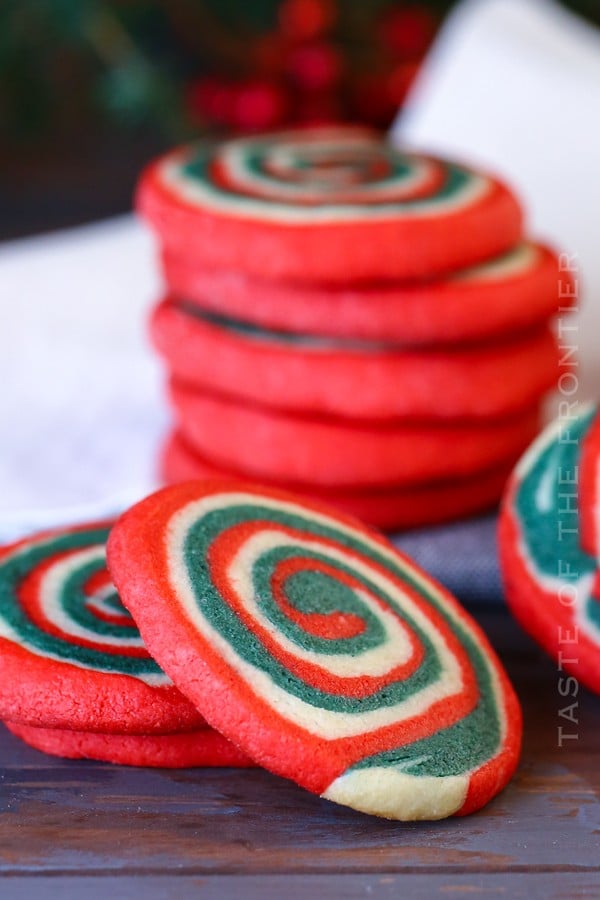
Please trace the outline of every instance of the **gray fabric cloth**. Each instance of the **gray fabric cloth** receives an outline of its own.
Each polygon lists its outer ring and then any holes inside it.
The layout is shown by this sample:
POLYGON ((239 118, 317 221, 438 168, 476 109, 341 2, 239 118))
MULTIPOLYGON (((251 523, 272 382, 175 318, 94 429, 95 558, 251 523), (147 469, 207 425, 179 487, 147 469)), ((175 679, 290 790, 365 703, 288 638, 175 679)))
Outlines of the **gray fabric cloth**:
POLYGON ((497 515, 493 514, 447 525, 405 532, 391 536, 392 542, 446 587, 459 599, 470 604, 504 603, 503 593, 498 561, 496 539, 497 515))

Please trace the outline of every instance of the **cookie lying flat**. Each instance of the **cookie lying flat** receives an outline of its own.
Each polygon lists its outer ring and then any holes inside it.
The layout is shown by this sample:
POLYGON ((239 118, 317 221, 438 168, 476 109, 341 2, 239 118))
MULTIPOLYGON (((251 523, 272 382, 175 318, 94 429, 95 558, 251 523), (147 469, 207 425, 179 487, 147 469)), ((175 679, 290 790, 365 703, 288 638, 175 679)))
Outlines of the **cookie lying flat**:
POLYGON ((161 158, 146 170, 139 185, 137 205, 166 246, 182 251, 197 266, 237 270, 267 278, 284 278, 344 283, 372 279, 428 277, 482 261, 513 247, 522 235, 522 212, 513 194, 496 179, 454 163, 401 152, 365 128, 329 127, 229 140, 219 144, 202 143, 183 148, 161 158))
POLYGON ((155 307, 151 322, 154 344, 167 362, 173 376, 189 384, 218 391, 248 401, 285 410, 373 419, 420 417, 433 419, 501 417, 528 408, 557 383, 559 356, 555 338, 547 327, 500 343, 439 350, 411 350, 380 344, 349 342, 267 331, 233 320, 216 317, 170 299, 155 307))
POLYGON ((395 423, 379 425, 342 419, 312 417, 243 404, 222 396, 172 382, 170 393, 180 431, 189 444, 202 455, 223 467, 243 470, 248 476, 269 481, 297 482, 336 487, 413 484, 447 478, 473 475, 517 457, 537 433, 539 418, 537 409, 497 421, 481 423, 395 423))
POLYGON ((504 502, 500 523, 500 545, 502 569, 508 601, 512 611, 524 628, 559 662, 561 669, 573 675, 593 690, 600 692, 600 583, 598 577, 598 555, 594 537, 598 519, 598 494, 592 488, 600 461, 600 423, 597 409, 588 409, 578 417, 550 425, 521 459, 510 482, 504 502))
POLYGON ((33 727, 5 721, 8 730, 34 748, 50 755, 73 759, 87 759, 133 766, 174 768, 195 767, 250 767, 255 765, 248 757, 214 729, 207 727, 194 731, 162 735, 132 735, 108 734, 33 727))
POLYGON ((180 693, 148 653, 129 613, 123 608, 106 569, 105 546, 111 523, 93 524, 34 535, 0 551, 0 718, 26 725, 92 731, 147 734, 196 729, 206 723, 194 706, 180 693))
POLYGON ((159 491, 123 514, 110 534, 108 556, 111 573, 147 644, 180 688, 197 704, 209 722, 263 766, 330 800, 370 813, 396 819, 433 819, 478 810, 506 784, 517 765, 521 733, 520 708, 506 675, 482 632, 452 597, 383 538, 353 520, 284 492, 266 491, 241 483, 190 482, 159 491))
MULTIPOLYGON (((451 521, 493 507, 498 503, 512 467, 512 462, 475 476, 450 481, 428 483, 415 488, 390 486, 372 490, 320 490, 313 485, 281 484, 275 486, 325 502, 376 527, 390 531, 451 521)), ((243 473, 227 471, 211 463, 188 447, 181 435, 173 434, 164 447, 161 463, 161 474, 166 484, 199 479, 242 480, 243 473)))
POLYGON ((173 294, 195 303, 203 308, 267 328, 293 332, 397 342, 412 345, 469 341, 512 334, 542 323, 575 302, 573 278, 553 251, 539 244, 522 243, 501 257, 443 279, 406 283, 376 281, 371 284, 330 286, 307 283, 308 271, 299 282, 268 280, 259 276, 252 278, 242 272, 210 269, 182 256, 180 248, 164 250, 162 257, 165 280, 173 294))

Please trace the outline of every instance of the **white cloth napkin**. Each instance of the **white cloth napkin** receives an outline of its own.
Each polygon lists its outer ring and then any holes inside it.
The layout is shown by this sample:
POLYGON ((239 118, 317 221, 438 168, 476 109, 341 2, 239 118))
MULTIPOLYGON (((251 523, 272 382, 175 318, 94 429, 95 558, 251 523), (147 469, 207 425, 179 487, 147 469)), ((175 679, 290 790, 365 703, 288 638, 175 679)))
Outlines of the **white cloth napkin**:
POLYGON ((600 253, 598 243, 598 219, 600 212, 600 32, 550 0, 465 0, 447 20, 409 99, 408 105, 393 127, 393 137, 398 142, 467 160, 492 168, 512 183, 524 200, 532 233, 575 255, 582 288, 581 312, 576 320, 577 332, 565 336, 579 345, 581 358, 581 399, 600 398, 600 253))
POLYGON ((158 441, 166 421, 157 362, 149 349, 146 331, 146 311, 159 290, 150 239, 139 224, 130 216, 70 231, 6 244, 0 248, 0 541, 6 541, 34 529, 112 515, 154 488, 158 441))

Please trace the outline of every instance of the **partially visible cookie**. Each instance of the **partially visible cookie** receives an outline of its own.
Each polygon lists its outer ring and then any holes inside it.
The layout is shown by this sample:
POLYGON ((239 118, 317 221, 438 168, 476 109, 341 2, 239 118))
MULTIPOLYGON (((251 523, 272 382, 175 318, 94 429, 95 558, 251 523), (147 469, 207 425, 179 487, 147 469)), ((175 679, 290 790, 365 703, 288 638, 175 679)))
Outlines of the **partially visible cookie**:
POLYGON ((33 535, 0 551, 0 718, 25 725, 91 731, 146 734, 197 729, 205 723, 198 711, 178 690, 150 656, 128 611, 123 607, 106 568, 105 547, 111 523, 96 523, 33 535))
POLYGON ((500 520, 500 552, 507 599, 513 613, 522 625, 557 662, 560 671, 570 673, 593 690, 600 693, 600 582, 598 576, 599 559, 597 539, 598 519, 598 474, 600 463, 600 421, 597 408, 587 408, 578 415, 552 424, 538 438, 520 461, 509 483, 500 520))
POLYGON ((520 706, 502 667, 481 630, 447 592, 379 535, 324 506, 285 493, 233 482, 190 482, 157 492, 125 513, 114 526, 107 546, 110 569, 124 602, 135 616, 148 647, 177 684, 203 712, 207 720, 263 766, 330 800, 365 812, 394 819, 436 819, 478 810, 506 785, 518 762, 521 734, 520 706))
POLYGON ((195 767, 250 767, 255 765, 248 757, 219 733, 208 727, 193 731, 163 735, 107 734, 34 727, 8 722, 4 723, 8 730, 34 748, 50 755, 73 759, 87 759, 133 766, 174 768, 195 767))
POLYGON ((578 475, 580 503, 579 507, 582 547, 586 553, 596 559, 600 561, 600 416, 597 411, 592 417, 581 445, 581 462, 578 475))

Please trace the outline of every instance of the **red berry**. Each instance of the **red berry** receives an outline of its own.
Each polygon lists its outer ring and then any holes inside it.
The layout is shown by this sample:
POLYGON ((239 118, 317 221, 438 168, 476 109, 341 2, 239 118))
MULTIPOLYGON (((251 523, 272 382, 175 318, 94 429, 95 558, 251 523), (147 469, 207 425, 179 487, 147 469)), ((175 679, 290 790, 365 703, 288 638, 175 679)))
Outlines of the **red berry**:
POLYGON ((416 5, 412 5, 390 10, 384 17, 380 27, 381 41, 395 53, 401 56, 408 57, 422 56, 430 45, 436 29, 436 20, 428 10, 416 5))
POLYGON ((237 88, 233 104, 231 120, 233 125, 242 130, 250 130, 255 131, 272 128, 281 123, 287 114, 287 98, 283 90, 277 85, 267 81, 255 80, 244 83, 237 88))
POLYGON ((302 45, 291 51, 288 60, 288 70, 295 83, 304 90, 317 91, 329 88, 339 81, 342 69, 342 61, 337 51, 329 44, 322 42, 302 45))
POLYGON ((335 4, 332 0, 284 0, 279 9, 279 18, 283 31, 292 38, 299 40, 311 39, 319 36, 328 30, 335 20, 336 15, 335 4))
POLYGON ((206 77, 193 82, 188 89, 188 104, 191 114, 203 119, 206 118, 217 124, 226 124, 230 122, 234 96, 231 85, 221 81, 216 78, 206 77))

